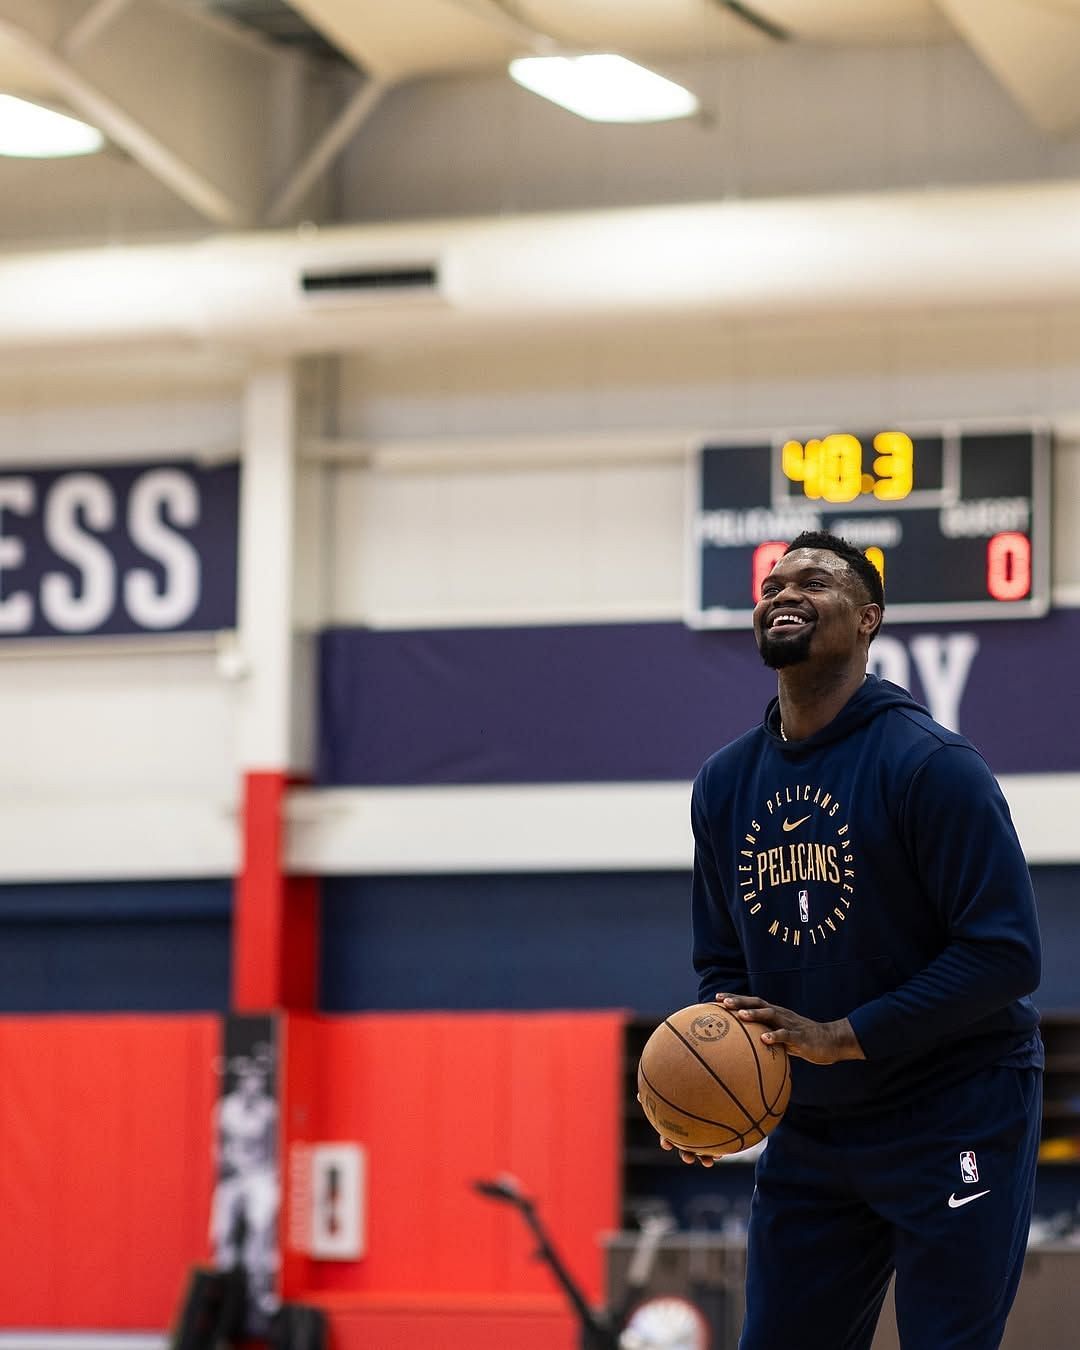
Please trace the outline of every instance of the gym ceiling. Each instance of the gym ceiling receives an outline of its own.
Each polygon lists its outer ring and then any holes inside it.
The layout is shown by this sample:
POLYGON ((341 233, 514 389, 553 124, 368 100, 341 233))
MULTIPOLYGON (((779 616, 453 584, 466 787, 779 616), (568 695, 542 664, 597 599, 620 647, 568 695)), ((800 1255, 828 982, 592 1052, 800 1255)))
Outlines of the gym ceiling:
POLYGON ((558 51, 617 51, 656 68, 762 50, 781 42, 825 49, 967 43, 1036 130, 1050 138, 1068 135, 1080 125, 1080 0, 699 0, 292 0, 0 0, 0 90, 38 100, 98 125, 109 139, 108 155, 31 169, 12 159, 0 161, 0 194, 10 217, 0 242, 15 246, 77 238, 85 193, 167 194, 185 208, 172 224, 178 234, 296 223, 298 205, 343 146, 364 135, 367 120, 389 92, 403 83, 499 72, 514 55, 558 51))

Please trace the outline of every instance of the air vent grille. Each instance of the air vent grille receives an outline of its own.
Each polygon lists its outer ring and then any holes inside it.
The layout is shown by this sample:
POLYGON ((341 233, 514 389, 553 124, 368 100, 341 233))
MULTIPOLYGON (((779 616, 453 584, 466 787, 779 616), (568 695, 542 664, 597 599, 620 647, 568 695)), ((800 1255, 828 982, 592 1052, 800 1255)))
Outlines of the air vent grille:
POLYGON ((325 272, 309 272, 301 275, 301 284, 304 294, 328 296, 352 293, 374 293, 432 291, 436 286, 439 277, 433 264, 356 269, 337 269, 325 272))

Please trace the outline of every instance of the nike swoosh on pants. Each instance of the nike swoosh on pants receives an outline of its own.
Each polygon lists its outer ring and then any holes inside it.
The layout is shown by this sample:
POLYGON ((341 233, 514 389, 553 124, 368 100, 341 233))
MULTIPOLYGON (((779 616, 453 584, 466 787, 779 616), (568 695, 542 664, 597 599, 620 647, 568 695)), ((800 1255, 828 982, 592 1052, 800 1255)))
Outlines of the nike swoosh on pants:
POLYGON ((948 1200, 948 1206, 955 1209, 968 1204, 977 1199, 990 1193, 988 1189, 984 1191, 958 1198, 952 1193, 948 1200))

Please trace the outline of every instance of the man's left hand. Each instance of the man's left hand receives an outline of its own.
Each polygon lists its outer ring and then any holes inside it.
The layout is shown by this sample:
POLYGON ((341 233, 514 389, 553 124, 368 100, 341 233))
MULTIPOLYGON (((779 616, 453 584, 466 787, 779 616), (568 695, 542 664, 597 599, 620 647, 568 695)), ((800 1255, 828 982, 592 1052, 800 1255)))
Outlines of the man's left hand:
POLYGON ((753 996, 718 993, 715 1000, 726 1010, 736 1015, 741 1022, 759 1024, 764 1028, 761 1038, 765 1044, 784 1044, 789 1054, 819 1065, 827 1065, 846 1060, 865 1059, 865 1055, 847 1018, 826 1022, 816 1022, 787 1009, 753 996))

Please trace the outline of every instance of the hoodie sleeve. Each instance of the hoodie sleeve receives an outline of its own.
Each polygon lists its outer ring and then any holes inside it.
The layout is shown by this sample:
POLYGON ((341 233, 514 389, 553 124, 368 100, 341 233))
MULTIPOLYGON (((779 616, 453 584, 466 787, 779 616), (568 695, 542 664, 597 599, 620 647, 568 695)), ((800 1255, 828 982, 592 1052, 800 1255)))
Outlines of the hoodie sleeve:
POLYGON ((694 784, 691 802, 691 820, 695 844, 691 900, 693 965, 699 977, 698 999, 710 1002, 717 992, 750 993, 745 959, 738 941, 715 859, 709 826, 706 802, 706 785, 707 769, 703 769, 694 784))
POLYGON ((971 747, 949 743, 936 749, 913 775, 902 806, 898 826, 925 892, 938 911, 945 934, 945 946, 928 965, 896 989, 857 1008, 849 1019, 867 1059, 915 1051, 998 1011, 1033 990, 1039 982, 1041 953, 1035 903, 1027 865, 1002 792, 982 757, 971 747))

